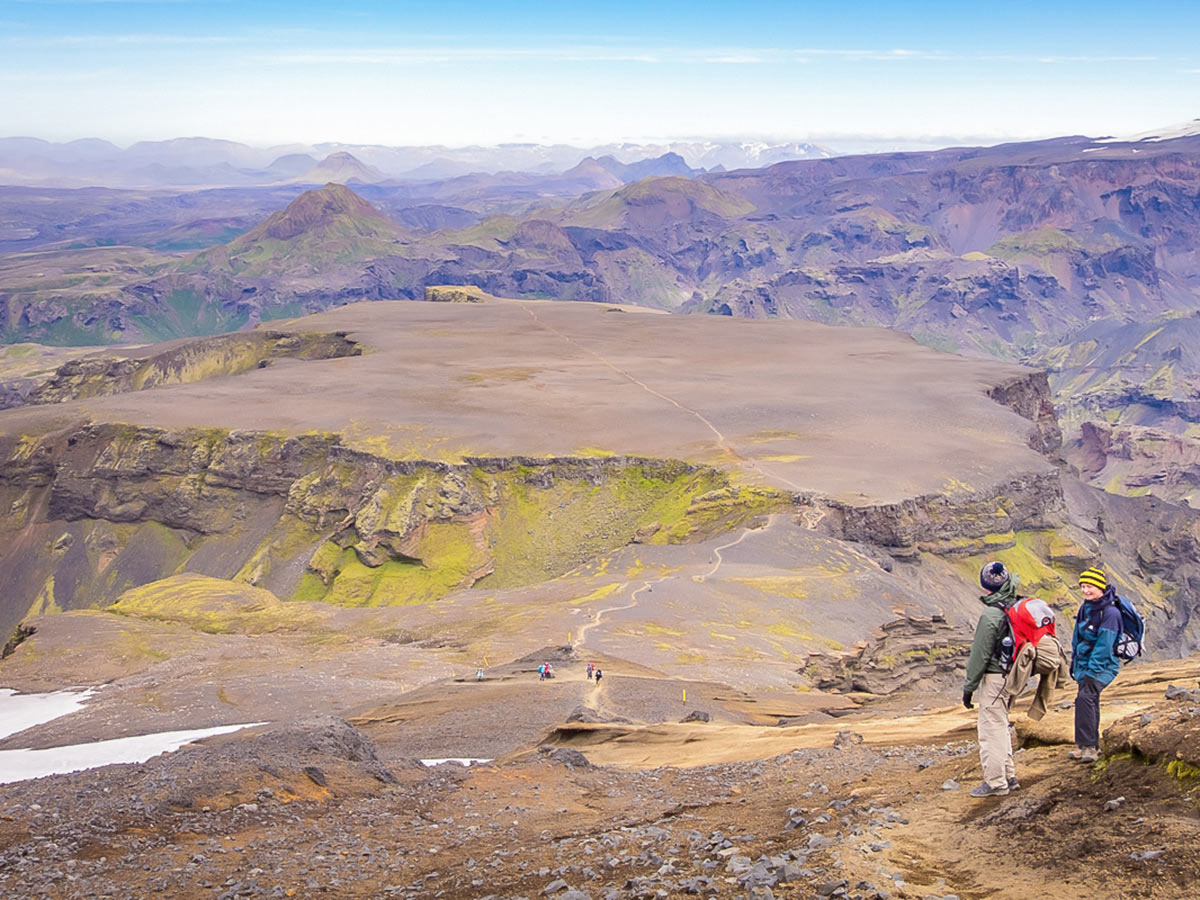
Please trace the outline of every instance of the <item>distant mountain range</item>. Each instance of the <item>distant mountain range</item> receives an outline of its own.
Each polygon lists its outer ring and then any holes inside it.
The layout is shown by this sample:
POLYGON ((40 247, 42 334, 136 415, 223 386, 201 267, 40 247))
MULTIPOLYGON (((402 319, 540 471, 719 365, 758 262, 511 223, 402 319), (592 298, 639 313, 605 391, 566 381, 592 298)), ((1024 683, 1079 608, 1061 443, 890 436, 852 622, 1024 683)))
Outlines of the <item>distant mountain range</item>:
MULTIPOLYGON (((606 168, 634 165, 668 155, 678 159, 683 169, 693 172, 763 166, 784 160, 829 157, 830 151, 807 142, 787 143, 694 141, 651 144, 620 143, 587 148, 564 145, 515 144, 453 148, 441 146, 397 147, 330 143, 257 148, 234 142, 199 137, 136 143, 124 149, 101 139, 88 139, 59 143, 26 137, 0 138, 0 184, 52 187, 186 188, 242 187, 296 181, 312 184, 357 179, 367 184, 382 181, 436 181, 468 175, 519 172, 546 175, 563 173, 591 157, 606 168), (347 175, 340 167, 351 166, 347 175)), ((646 170, 640 174, 679 174, 646 170)))
MULTIPOLYGON (((419 185, 365 183, 381 174, 348 153, 337 153, 305 173, 342 175, 360 194, 335 187, 344 220, 370 221, 370 228, 337 226, 336 253, 306 229, 325 225, 293 205, 280 216, 302 223, 285 237, 255 230, 189 260, 159 262, 81 273, 67 294, 9 269, 4 281, 9 336, 47 337, 24 307, 56 309, 53 319, 79 319, 78 293, 97 280, 139 302, 161 293, 164 278, 202 279, 205 302, 249 304, 265 316, 277 307, 313 309, 351 298, 419 297, 428 284, 469 283, 498 295, 630 302, 669 309, 752 317, 778 316, 900 328, 937 345, 1011 357, 1041 352, 1097 321, 1143 322, 1200 309, 1200 135, 1129 143, 1073 138, 992 147, 784 162, 760 169, 697 175, 679 154, 625 164, 610 156, 584 159, 560 175, 467 176, 419 185)), ((241 232, 265 218, 264 200, 240 191, 181 195, 172 203, 175 222, 201 223, 193 241, 245 222, 241 232), (229 198, 243 205, 236 219, 214 215, 229 198)), ((19 192, 6 212, 10 247, 47 245, 16 233, 22 227, 62 237, 60 224, 37 222, 47 205, 41 194, 23 223, 19 192)), ((123 238, 103 231, 125 197, 70 194, 60 203, 94 203, 108 213, 87 229, 92 247, 123 238)), ((292 175, 293 187, 272 189, 274 202, 297 196, 304 186, 292 175)), ((137 328, 119 315, 98 339, 137 328)), ((63 257, 52 268, 65 271, 73 264, 63 257)), ((308 161, 297 157, 288 166, 300 170, 308 161)), ((299 208, 315 205, 302 194, 299 208)))

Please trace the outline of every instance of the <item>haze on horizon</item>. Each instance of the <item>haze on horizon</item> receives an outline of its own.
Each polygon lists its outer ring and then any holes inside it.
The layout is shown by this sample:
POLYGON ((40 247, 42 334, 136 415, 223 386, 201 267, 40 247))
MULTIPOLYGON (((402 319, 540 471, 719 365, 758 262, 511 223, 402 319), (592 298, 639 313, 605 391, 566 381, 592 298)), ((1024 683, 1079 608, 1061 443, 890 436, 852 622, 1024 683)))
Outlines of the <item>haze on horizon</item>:
POLYGON ((1115 1, 1008 4, 1004 10, 943 2, 832 4, 754 0, 734 6, 709 2, 613 3, 567 8, 520 0, 507 4, 447 0, 434 8, 422 3, 233 2, 214 0, 0 0, 0 128, 6 136, 25 135, 59 141, 95 136, 120 144, 198 135, 264 146, 326 141, 399 145, 528 142, 585 145, 644 140, 759 137, 848 144, 892 141, 929 146, 1073 134, 1128 135, 1200 116, 1200 5, 1172 0, 1131 7, 1115 1))

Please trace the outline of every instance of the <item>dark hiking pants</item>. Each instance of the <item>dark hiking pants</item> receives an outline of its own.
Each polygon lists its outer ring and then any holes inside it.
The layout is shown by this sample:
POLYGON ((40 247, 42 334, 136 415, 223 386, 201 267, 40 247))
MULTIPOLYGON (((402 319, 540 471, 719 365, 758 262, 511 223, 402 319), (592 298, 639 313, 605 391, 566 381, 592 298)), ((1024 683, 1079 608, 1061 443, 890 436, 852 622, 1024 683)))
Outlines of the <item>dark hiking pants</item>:
POLYGON ((1099 719, 1100 715, 1099 698, 1104 685, 1095 679, 1085 676, 1078 682, 1078 691, 1075 703, 1075 745, 1081 748, 1090 747, 1099 748, 1099 719))

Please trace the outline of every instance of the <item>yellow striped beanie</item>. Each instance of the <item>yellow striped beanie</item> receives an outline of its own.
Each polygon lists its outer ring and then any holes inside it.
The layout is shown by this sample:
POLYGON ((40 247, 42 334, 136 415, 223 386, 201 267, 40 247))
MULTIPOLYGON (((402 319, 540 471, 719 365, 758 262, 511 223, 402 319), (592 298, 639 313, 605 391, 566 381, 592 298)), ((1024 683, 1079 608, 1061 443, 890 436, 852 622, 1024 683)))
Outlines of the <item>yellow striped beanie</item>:
POLYGON ((1108 584, 1105 575, 1102 570, 1093 567, 1085 570, 1079 575, 1079 585, 1091 585, 1103 591, 1107 590, 1108 584))

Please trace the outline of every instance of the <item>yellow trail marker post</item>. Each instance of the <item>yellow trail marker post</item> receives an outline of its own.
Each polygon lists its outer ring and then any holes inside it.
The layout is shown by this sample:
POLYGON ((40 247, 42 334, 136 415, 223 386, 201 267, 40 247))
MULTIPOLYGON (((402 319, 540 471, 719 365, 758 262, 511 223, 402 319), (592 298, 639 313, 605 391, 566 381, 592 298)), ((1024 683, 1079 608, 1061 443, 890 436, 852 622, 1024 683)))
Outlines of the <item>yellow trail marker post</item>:
POLYGON ((683 704, 684 702, 686 705, 686 689, 684 689, 682 693, 683 704))

